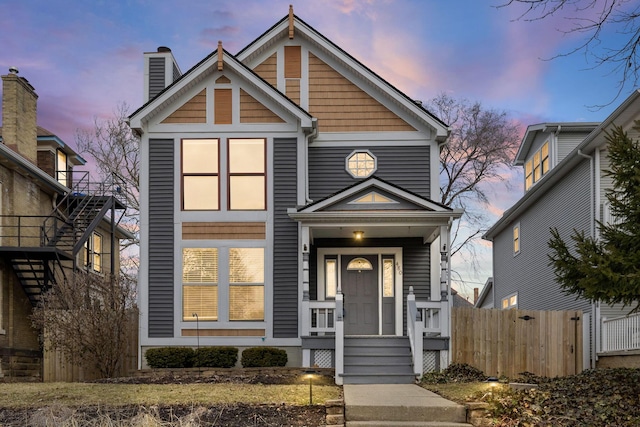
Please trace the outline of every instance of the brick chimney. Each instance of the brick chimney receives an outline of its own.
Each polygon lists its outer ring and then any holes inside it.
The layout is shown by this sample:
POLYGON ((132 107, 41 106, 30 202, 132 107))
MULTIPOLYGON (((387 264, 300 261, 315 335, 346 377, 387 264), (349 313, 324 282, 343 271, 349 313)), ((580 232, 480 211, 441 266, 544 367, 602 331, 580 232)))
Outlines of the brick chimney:
POLYGON ((474 306, 477 302, 479 297, 479 288, 475 287, 474 290, 474 302, 473 300, 474 306))
POLYGON ((9 74, 1 76, 3 83, 3 90, 2 109, 3 113, 2 140, 4 144, 35 164, 37 163, 37 100, 38 96, 33 88, 26 79, 18 76, 18 68, 10 67, 9 74))

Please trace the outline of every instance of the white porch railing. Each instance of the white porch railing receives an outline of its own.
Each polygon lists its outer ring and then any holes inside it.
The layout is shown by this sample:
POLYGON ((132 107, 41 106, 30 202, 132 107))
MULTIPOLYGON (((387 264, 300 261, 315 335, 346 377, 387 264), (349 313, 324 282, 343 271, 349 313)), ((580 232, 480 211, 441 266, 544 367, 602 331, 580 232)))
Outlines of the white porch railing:
POLYGON ((440 301, 416 301, 417 309, 419 313, 425 335, 430 336, 445 336, 443 329, 443 321, 445 315, 442 302, 440 301))
POLYGON ((640 350, 640 313, 627 316, 609 319, 605 318, 601 319, 601 352, 609 352, 633 350, 640 350))
POLYGON ((413 287, 410 287, 408 296, 407 297, 407 333, 409 337, 414 373, 417 375, 422 376, 423 372, 423 336, 424 332, 423 327, 423 323, 420 318, 420 314, 417 307, 414 293, 413 292, 413 287))
POLYGON ((335 333, 335 313, 336 301, 309 301, 310 318, 309 333, 335 333))
MULTIPOLYGON (((450 337, 449 324, 449 301, 416 301, 412 286, 407 297, 407 335, 409 336, 413 362, 414 372, 421 377, 423 373, 423 341, 424 337, 450 337)), ((440 350, 440 365, 444 367, 448 366, 449 361, 448 350, 440 350)))
POLYGON ((343 310, 343 295, 339 290, 336 295, 335 304, 335 348, 335 381, 337 385, 343 385, 343 379, 342 375, 344 372, 344 333, 343 310))

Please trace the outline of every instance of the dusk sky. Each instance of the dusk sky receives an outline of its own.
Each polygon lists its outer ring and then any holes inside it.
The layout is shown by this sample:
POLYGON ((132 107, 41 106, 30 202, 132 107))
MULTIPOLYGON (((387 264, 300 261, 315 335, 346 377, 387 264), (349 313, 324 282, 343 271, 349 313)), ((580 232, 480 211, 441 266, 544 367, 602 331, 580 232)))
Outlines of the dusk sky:
MULTIPOLYGON (((38 95, 38 123, 75 148, 75 130, 91 127, 95 117, 109 118, 118 104, 125 102, 132 112, 143 103, 143 52, 154 51, 160 46, 170 46, 182 71, 186 71, 215 49, 219 39, 227 51, 236 53, 286 15, 291 3, 297 16, 412 98, 427 101, 444 91, 454 97, 478 101, 488 108, 503 110, 523 126, 548 121, 602 121, 634 88, 625 88, 619 99, 611 103, 618 90, 619 75, 612 75, 607 67, 596 67, 581 53, 550 60, 580 44, 582 35, 562 33, 572 25, 566 19, 556 18, 533 22, 515 20, 523 11, 522 7, 497 8, 504 0, 208 0, 204 1, 134 0, 28 0, 14 1, 0 0, 0 74, 7 74, 10 66, 15 66, 35 88, 38 95), (598 110, 590 106, 610 104, 598 110)), ((491 211, 496 218, 522 195, 521 177, 510 191, 497 188, 491 211)), ((485 247, 484 268, 476 275, 464 273, 468 289, 483 283, 491 273, 490 250, 485 247)), ((615 35, 604 34, 603 44, 615 43, 615 35)))

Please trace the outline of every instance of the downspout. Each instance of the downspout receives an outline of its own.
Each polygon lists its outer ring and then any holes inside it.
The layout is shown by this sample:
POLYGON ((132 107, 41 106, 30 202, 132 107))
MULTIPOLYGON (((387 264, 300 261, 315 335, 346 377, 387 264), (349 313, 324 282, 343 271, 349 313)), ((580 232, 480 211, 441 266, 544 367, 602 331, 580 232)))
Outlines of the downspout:
POLYGON ((304 189, 305 203, 311 203, 312 201, 309 196, 309 158, 308 154, 309 150, 309 144, 317 137, 318 133, 318 127, 317 118, 312 118, 312 131, 306 135, 306 141, 304 149, 305 174, 304 179, 304 189))
MULTIPOLYGON (((597 316, 598 310, 598 303, 594 301, 591 305, 592 311, 592 318, 591 323, 593 333, 590 356, 591 364, 591 368, 595 368, 597 360, 597 350, 599 346, 600 338, 600 326, 599 317, 597 316)), ((595 177, 594 164, 594 157, 583 153, 581 149, 578 150, 578 155, 582 157, 590 160, 590 185, 589 189, 590 195, 590 236, 595 239, 595 211, 596 207, 594 205, 595 201, 594 188, 595 177)))

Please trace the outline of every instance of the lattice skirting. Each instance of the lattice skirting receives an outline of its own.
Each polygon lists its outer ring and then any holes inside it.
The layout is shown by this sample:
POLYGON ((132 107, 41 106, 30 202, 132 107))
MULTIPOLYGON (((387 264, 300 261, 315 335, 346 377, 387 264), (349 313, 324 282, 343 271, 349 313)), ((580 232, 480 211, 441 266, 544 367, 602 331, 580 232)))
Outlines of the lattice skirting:
POLYGON ((333 350, 327 349, 323 349, 319 350, 313 350, 313 365, 322 368, 329 368, 333 367, 333 350))
POLYGON ((439 351, 423 351, 423 373, 434 372, 439 371, 439 351))

